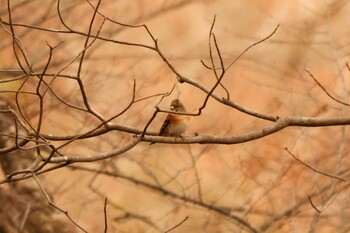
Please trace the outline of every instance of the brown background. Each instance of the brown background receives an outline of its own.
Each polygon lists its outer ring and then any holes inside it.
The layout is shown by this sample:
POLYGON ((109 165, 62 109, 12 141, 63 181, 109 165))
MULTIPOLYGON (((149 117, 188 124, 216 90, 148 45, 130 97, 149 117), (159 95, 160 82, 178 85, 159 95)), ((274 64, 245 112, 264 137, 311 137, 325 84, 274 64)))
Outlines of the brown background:
MULTIPOLYGON (((180 73, 210 88, 216 80, 212 72, 204 67, 200 61, 210 64, 208 42, 209 31, 215 14, 216 20, 214 31, 225 65, 229 65, 244 49, 268 35, 280 24, 277 33, 267 41, 251 49, 228 70, 222 84, 230 91, 230 99, 245 107, 273 115, 318 117, 347 116, 350 109, 331 100, 304 70, 309 70, 332 95, 346 102, 349 95, 349 69, 345 66, 349 59, 349 20, 350 6, 347 1, 214 1, 112 1, 104 0, 99 11, 114 20, 134 25, 146 24, 159 42, 159 47, 180 73)), ((314 168, 330 174, 341 174, 349 168, 349 131, 347 126, 318 128, 289 128, 265 138, 237 145, 193 145, 141 144, 120 156, 104 161, 80 165, 98 169, 107 168, 138 180, 145 181, 184 196, 218 207, 229 209, 255 227, 271 232, 347 232, 350 228, 348 220, 350 212, 348 184, 317 173, 297 161, 283 149, 287 147, 300 159, 314 168), (308 196, 313 196, 313 202, 322 213, 317 213, 308 200, 308 196)), ((45 187, 55 196, 55 203, 65 210, 89 232, 103 232, 103 196, 108 197, 109 232, 164 232, 188 216, 187 220, 172 232, 237 232, 241 227, 235 222, 212 211, 156 192, 125 180, 64 168, 45 175, 45 187), (120 221, 126 212, 134 214, 120 221)), ((191 85, 178 83, 175 76, 153 50, 98 41, 87 52, 81 75, 90 103, 96 111, 108 118, 122 111, 131 99, 133 78, 136 80, 136 99, 168 91, 176 84, 174 92, 158 106, 165 110, 173 98, 181 98, 189 112, 196 112, 203 102, 206 95, 191 85)), ((35 70, 42 71, 48 55, 47 42, 51 45, 64 41, 55 51, 49 72, 55 73, 76 56, 83 47, 85 38, 77 35, 40 31, 16 26, 16 32, 23 44, 35 70)), ((230 108, 210 99, 202 114, 191 118, 191 124, 185 135, 203 134, 227 136, 236 135, 270 124, 230 108)), ((92 117, 64 106, 49 94, 45 106, 43 132, 60 135, 84 132, 98 124, 92 117)), ((12 1, 13 22, 55 29, 64 29, 57 16, 56 1, 12 1)), ((64 148, 62 152, 80 155, 110 151, 119 147, 129 140, 131 135, 113 132, 97 138, 76 142, 64 148)), ((64 1, 60 2, 66 23, 76 30, 87 31, 93 10, 85 1, 64 1)), ((112 122, 142 129, 150 118, 160 97, 154 97, 133 105, 130 110, 112 122)), ((104 37, 152 45, 152 41, 142 28, 128 28, 106 22, 101 32, 104 37)), ((18 69, 11 46, 11 38, 4 30, 0 30, 0 70, 18 69)), ((74 104, 82 105, 77 82, 59 78, 54 85, 56 91, 74 104)), ((34 123, 37 119, 37 99, 23 94, 21 102, 34 123)), ((160 113, 150 126, 150 130, 158 131, 166 114, 160 113)), ((78 64, 77 60, 63 72, 75 76, 78 64)), ((0 90, 16 89, 18 84, 0 84, 0 90)), ((1 7, 1 17, 7 22, 7 10, 1 7)), ((13 94, 1 93, 2 97, 13 101, 13 94)), ((215 93, 225 97, 225 91, 219 86, 215 93)), ((12 73, 2 72, 0 78, 13 77, 12 73)), ((27 90, 33 90, 34 82, 25 85, 27 90)), ((98 16, 94 31, 102 21, 98 16)), ((57 146, 61 142, 51 142, 57 146)), ((1 6, 7 3, 1 0, 1 6)))

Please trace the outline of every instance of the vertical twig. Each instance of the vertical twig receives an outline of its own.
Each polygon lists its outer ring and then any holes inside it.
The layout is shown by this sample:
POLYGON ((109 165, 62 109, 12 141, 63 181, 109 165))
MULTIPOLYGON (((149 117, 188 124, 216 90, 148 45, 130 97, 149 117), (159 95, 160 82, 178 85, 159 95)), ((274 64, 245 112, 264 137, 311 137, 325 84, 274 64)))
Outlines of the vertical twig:
MULTIPOLYGON (((219 77, 219 76, 217 72, 217 68, 216 68, 213 54, 212 49, 211 42, 211 38, 213 37, 217 53, 219 57, 221 67, 218 69, 221 69, 222 72, 225 72, 225 68, 223 62, 223 58, 222 60, 221 54, 218 48, 215 35, 213 32, 214 26, 216 19, 216 15, 214 15, 214 17, 209 33, 209 53, 212 67, 209 69, 213 70, 215 76, 218 81, 219 77)), ((227 97, 225 98, 230 99, 230 95, 229 92, 225 86, 221 83, 220 82, 220 86, 225 90, 227 97)), ((204 63, 203 60, 202 63, 204 63)))
POLYGON ((104 227, 105 225, 104 229, 104 233, 107 233, 108 227, 107 212, 107 197, 105 197, 104 204, 104 227))

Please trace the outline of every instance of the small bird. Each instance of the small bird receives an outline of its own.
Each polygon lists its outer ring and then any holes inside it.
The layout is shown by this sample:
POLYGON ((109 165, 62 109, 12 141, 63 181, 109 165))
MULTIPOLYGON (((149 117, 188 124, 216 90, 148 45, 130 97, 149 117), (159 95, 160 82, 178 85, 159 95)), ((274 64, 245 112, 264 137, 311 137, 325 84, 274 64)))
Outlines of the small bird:
MULTIPOLYGON (((179 136, 184 132, 185 132, 188 127, 190 118, 186 115, 181 115, 173 114, 169 113, 166 118, 160 130, 159 136, 179 136)), ((171 102, 170 111, 185 113, 186 111, 185 107, 179 99, 175 99, 171 102)))

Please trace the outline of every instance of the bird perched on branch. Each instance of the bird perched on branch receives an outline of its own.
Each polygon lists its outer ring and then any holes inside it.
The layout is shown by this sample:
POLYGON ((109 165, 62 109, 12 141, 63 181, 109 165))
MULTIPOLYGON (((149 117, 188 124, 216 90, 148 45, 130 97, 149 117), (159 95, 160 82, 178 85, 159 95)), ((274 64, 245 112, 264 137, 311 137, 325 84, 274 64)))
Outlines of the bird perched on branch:
MULTIPOLYGON (((189 120, 190 120, 189 116, 185 115, 181 115, 173 114, 169 113, 166 118, 160 130, 159 136, 179 136, 184 132, 185 132, 189 124, 189 120)), ((187 112, 184 106, 180 100, 178 99, 174 99, 171 103, 170 110, 176 112, 183 113, 187 112)))

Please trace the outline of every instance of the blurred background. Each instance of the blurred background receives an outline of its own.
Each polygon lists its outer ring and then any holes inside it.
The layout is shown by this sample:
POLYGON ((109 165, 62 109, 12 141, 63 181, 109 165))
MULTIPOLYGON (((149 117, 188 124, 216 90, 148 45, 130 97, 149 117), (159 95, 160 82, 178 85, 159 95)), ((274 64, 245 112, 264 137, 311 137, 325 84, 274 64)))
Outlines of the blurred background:
MULTIPOLYGON (((211 89, 216 81, 213 71, 206 68, 201 61, 210 66, 209 33, 215 16, 214 33, 226 68, 249 46, 266 37, 280 25, 276 33, 270 38, 252 48, 228 69, 222 83, 229 92, 231 100, 244 107, 272 116, 339 117, 349 115, 349 108, 331 99, 309 75, 307 69, 333 97, 349 103, 349 78, 350 6, 348 0, 318 1, 188 0, 184 1, 138 0, 134 1, 102 0, 98 11, 110 20, 103 21, 103 17, 97 13, 91 33, 106 39, 97 39, 86 51, 80 75, 90 106, 106 119, 121 113, 130 103, 133 93, 133 82, 136 81, 135 97, 137 101, 124 113, 112 121, 114 124, 133 127, 142 131, 158 105, 162 109, 168 109, 173 98, 180 98, 189 112, 196 113, 207 95, 192 85, 177 82, 176 76, 154 50, 133 43, 154 47, 154 41, 143 27, 130 27, 117 24, 146 25, 158 42, 159 48, 179 73, 211 89), (175 85, 173 92, 159 103, 162 94, 170 92, 175 85)), ((140 143, 129 151, 109 159, 87 163, 78 163, 52 171, 40 176, 46 189, 52 196, 56 205, 63 209, 88 232, 104 232, 104 199, 108 199, 107 210, 108 232, 166 232, 174 227, 173 232, 350 232, 349 166, 349 131, 347 126, 311 128, 291 127, 264 138, 236 145, 202 144, 177 145, 140 143), (344 181, 327 176, 315 170, 341 177, 344 181), (284 148, 292 152, 301 162, 291 156, 284 148)), ((57 10, 57 1, 31 1, 11 0, 11 13, 14 29, 33 71, 42 74, 49 57, 49 45, 55 48, 44 79, 60 97, 75 106, 85 107, 76 77, 86 36, 69 31, 61 22, 57 10), (67 76, 54 76, 59 73, 67 76)), ((0 0, 2 25, 0 29, 0 81, 0 97, 15 107, 17 101, 29 121, 36 126, 40 117, 39 98, 34 94, 40 80, 34 76, 18 78, 23 75, 13 50, 12 37, 9 33, 7 1, 0 0), (20 88, 21 94, 15 94, 20 88)), ((210 98, 201 115, 191 118, 191 124, 184 136, 204 135, 231 136, 243 134, 273 123, 247 115, 210 98)), ((101 122, 90 114, 62 103, 52 92, 46 92, 43 110, 42 133, 62 136, 83 133, 98 126, 101 122)), ((119 148, 131 140, 133 134, 117 131, 111 131, 105 134, 87 139, 74 141, 59 151, 65 154, 83 156, 111 151, 119 148)), ((61 0, 59 10, 65 24, 75 31, 87 33, 97 1, 73 0, 61 0)), ((149 131, 158 132, 167 114, 160 113, 149 127, 149 131)), ((226 91, 220 85, 213 93, 226 98, 226 91)), ((65 141, 50 141, 55 146, 61 146, 65 141)), ((214 49, 215 64, 219 67, 219 58, 214 49)), ((14 162, 21 159, 9 154, 8 158, 14 162)), ((1 188, 8 189, 8 184, 1 184, 1 188)), ((2 171, 1 179, 8 173, 2 171)), ((27 150, 31 157, 35 153, 27 150)), ((20 61, 25 64, 21 55, 20 61)))

